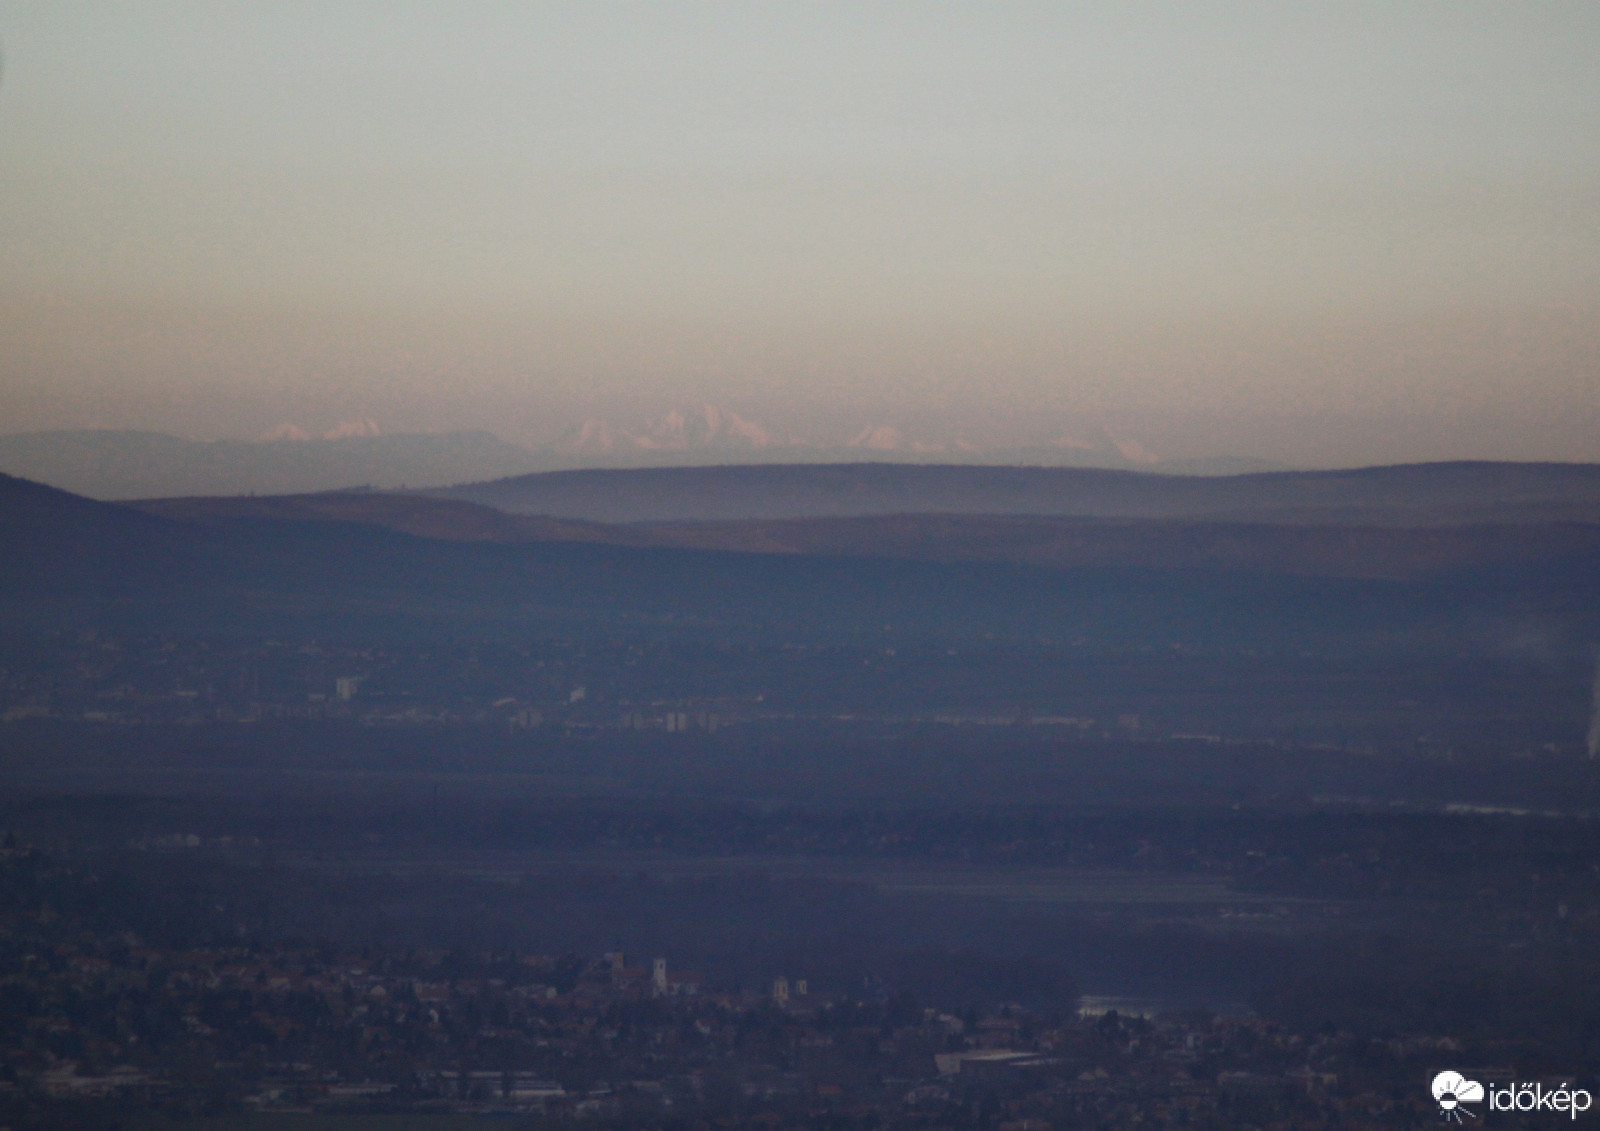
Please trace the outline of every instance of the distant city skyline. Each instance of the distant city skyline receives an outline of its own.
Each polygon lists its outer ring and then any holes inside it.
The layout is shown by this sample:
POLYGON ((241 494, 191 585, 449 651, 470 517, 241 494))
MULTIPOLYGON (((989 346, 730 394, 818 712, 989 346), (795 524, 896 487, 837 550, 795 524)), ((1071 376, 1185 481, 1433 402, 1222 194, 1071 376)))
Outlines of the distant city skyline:
POLYGON ((384 433, 486 429, 518 445, 550 445, 596 421, 648 452, 665 417, 707 404, 785 442, 929 452, 1109 441, 1132 461, 1245 457, 1309 468, 1461 458, 1600 461, 1600 8, 1591 5, 1143 4, 847 5, 401 3, 225 4, 162 0, 117 6, 0 0, 0 431, 133 427, 210 440, 378 427, 384 433))

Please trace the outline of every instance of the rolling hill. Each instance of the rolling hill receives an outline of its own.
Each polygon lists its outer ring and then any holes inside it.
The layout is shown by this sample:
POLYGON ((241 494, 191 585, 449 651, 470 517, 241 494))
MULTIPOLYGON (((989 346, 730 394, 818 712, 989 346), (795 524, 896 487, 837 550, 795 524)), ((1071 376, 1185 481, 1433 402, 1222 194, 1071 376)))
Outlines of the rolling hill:
POLYGON ((0 474, 0 578, 0 594, 18 595, 60 593, 93 596, 135 592, 192 582, 206 555, 215 549, 215 537, 202 529, 140 512, 131 508, 99 502, 35 482, 0 474))
POLYGON ((126 505, 150 515, 189 522, 210 523, 243 519, 296 522, 343 523, 380 527, 425 538, 459 542, 523 543, 528 542, 589 542, 619 545, 668 544, 637 528, 502 512, 483 505, 422 495, 360 491, 276 496, 207 496, 136 500, 126 505))
POLYGON ((167 499, 131 504, 153 515, 195 522, 254 519, 353 523, 446 541, 514 543, 569 542, 727 552, 949 562, 989 562, 1055 568, 1101 568, 1230 571, 1376 579, 1418 578, 1465 568, 1500 568, 1600 556, 1600 525, 1561 523, 1403 527, 1311 525, 1013 515, 916 514, 714 522, 607 524, 506 513, 479 504, 435 497, 376 493, 328 493, 302 496, 167 499))
POLYGON ((733 521, 925 513, 1201 520, 1289 525, 1394 526, 1600 522, 1600 465, 1461 462, 1310 472, 1276 472, 1218 477, 1176 476, 1102 469, 888 464, 778 465, 549 472, 428 491, 436 497, 476 503, 511 513, 614 523, 733 521))
POLYGON ((45 483, 98 499, 114 500, 159 496, 305 492, 368 486, 384 488, 441 486, 473 479, 519 474, 545 466, 525 449, 503 442, 487 432, 455 432, 431 434, 353 435, 332 439, 262 442, 189 440, 154 432, 121 430, 81 430, 0 435, 0 472, 45 483))
MULTIPOLYGON (((320 503, 338 514, 307 520, 303 501, 246 500, 263 514, 226 516, 222 501, 190 501, 188 517, 152 515, 7 477, 0 479, 0 625, 51 630, 111 622, 148 631, 302 636, 451 636, 674 637, 751 641, 895 639, 1021 641, 1084 639, 1107 648, 1164 648, 1179 640, 1204 649, 1412 649, 1482 652, 1533 635, 1558 648, 1583 647, 1599 633, 1600 563, 1591 535, 1580 531, 1573 552, 1449 563, 1447 553, 1402 578, 1316 575, 1260 568, 1272 537, 1290 537, 1273 552, 1305 560, 1354 532, 1203 529, 1179 524, 1050 526, 991 519, 945 526, 925 518, 728 528, 626 528, 619 534, 657 540, 644 546, 548 539, 510 540, 494 514, 469 509, 477 541, 427 537, 350 519, 360 503, 377 499, 395 524, 419 521, 410 501, 357 495, 320 503), (706 545, 661 544, 695 535, 706 545), (753 552, 755 538, 784 552, 753 552)), ((559 522, 541 530, 567 536, 575 527, 559 522)))

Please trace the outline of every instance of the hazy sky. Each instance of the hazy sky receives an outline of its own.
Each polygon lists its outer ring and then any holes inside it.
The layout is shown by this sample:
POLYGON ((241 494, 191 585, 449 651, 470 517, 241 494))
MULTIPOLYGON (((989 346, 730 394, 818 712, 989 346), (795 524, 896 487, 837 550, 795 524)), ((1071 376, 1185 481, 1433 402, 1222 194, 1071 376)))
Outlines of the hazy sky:
POLYGON ((255 436, 284 421, 314 430, 359 414, 394 430, 488 427, 518 441, 545 438, 591 414, 630 419, 704 398, 822 441, 880 422, 987 443, 1038 441, 1103 425, 1167 456, 1246 454, 1306 465, 1459 456, 1600 460, 1600 4, 1474 3, 607 4, 0 0, 0 431, 89 426, 150 427, 198 436, 255 436))

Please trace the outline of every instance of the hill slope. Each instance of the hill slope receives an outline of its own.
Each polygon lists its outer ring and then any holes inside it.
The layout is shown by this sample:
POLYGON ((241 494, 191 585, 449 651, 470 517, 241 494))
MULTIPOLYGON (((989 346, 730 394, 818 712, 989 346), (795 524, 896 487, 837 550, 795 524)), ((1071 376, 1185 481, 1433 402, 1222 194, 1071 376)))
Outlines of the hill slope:
POLYGON ((24 479, 0 474, 0 591, 8 593, 70 593, 87 596, 170 587, 193 580, 214 546, 204 531, 117 505, 102 503, 24 479))
POLYGON ((719 521, 928 513, 1174 519, 1320 525, 1425 526, 1473 523, 1600 522, 1600 465, 1441 463, 1318 472, 1281 472, 1219 477, 1168 476, 1098 469, 875 464, 791 465, 554 472, 440 489, 428 493, 516 513, 613 523, 719 521))
POLYGON ((333 522, 380 527, 424 538, 463 542, 519 543, 534 542, 588 542, 619 545, 671 544, 638 528, 506 513, 479 504, 422 495, 375 492, 325 492, 306 495, 193 497, 135 500, 126 505, 148 514, 182 521, 208 523, 239 519, 299 522, 333 522))
POLYGON ((571 542, 748 553, 1015 564, 1057 568, 1103 568, 1234 571, 1356 578, 1418 578, 1450 570, 1526 565, 1577 557, 1600 558, 1600 525, 1559 523, 1401 528, 1012 515, 927 514, 688 523, 603 524, 501 512, 479 504, 435 497, 374 493, 331 493, 301 496, 164 499, 131 504, 154 515, 210 523, 236 519, 341 522, 380 527, 426 538, 468 542, 518 543, 571 542))
POLYGON ((249 492, 304 492, 367 486, 384 488, 440 486, 472 479, 519 474, 541 466, 532 453, 482 432, 356 436, 327 440, 260 442, 188 440, 153 432, 103 430, 0 435, 0 472, 21 476, 95 498, 111 500, 160 496, 241 494, 249 492))
POLYGON ((565 638, 663 636, 758 641, 893 639, 1020 641, 1085 639, 1110 648, 1165 648, 1178 641, 1201 648, 1493 650, 1534 633, 1552 648, 1580 647, 1599 633, 1600 565, 1593 552, 1543 561, 1478 564, 1408 581, 1264 574, 1255 569, 1180 569, 1138 553, 1113 564, 1042 567, 1005 561, 943 561, 546 541, 512 543, 421 538, 366 523, 250 518, 179 523, 9 478, 0 481, 0 623, 54 629, 107 621, 158 632, 385 637, 421 634, 478 637, 557 632, 565 638))

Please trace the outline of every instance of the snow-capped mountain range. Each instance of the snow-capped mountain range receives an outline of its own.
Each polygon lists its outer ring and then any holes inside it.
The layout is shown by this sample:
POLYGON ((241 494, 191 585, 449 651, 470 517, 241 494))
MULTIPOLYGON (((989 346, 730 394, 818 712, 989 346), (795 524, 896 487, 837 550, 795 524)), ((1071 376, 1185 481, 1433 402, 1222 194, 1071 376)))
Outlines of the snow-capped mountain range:
POLYGON ((553 445, 556 450, 582 455, 610 455, 648 453, 788 453, 792 456, 815 452, 855 452, 864 455, 933 455, 938 453, 972 455, 980 449, 962 439, 945 445, 911 437, 893 424, 871 423, 834 442, 815 442, 775 430, 719 406, 707 403, 687 408, 675 408, 637 428, 620 427, 604 419, 588 419, 553 445))
MULTIPOLYGON (((378 425, 370 418, 360 418, 341 422, 323 433, 321 439, 326 440, 379 437, 382 433, 378 425)), ((262 438, 266 442, 309 442, 313 436, 292 423, 284 423, 273 429, 262 438)))
POLYGON ((943 443, 912 435, 894 424, 871 422, 830 442, 809 440, 773 429, 717 405, 704 403, 697 406, 673 409, 632 429, 601 418, 588 419, 565 434, 547 450, 583 459, 625 459, 631 462, 656 457, 695 455, 714 457, 759 456, 784 462, 817 459, 922 459, 942 457, 960 463, 1027 452, 1029 462, 1144 467, 1160 464, 1162 459, 1135 440, 1115 437, 1101 428, 1082 436, 1067 434, 1050 444, 1003 450, 986 449, 961 437, 943 443))
POLYGON ((1053 443, 1003 448, 981 447, 959 437, 937 442, 882 421, 860 425, 820 441, 780 432, 714 404, 672 410, 631 428, 603 419, 588 419, 552 443, 533 447, 507 442, 487 432, 389 433, 367 416, 344 421, 315 434, 286 422, 259 441, 197 441, 152 432, 83 430, 0 435, 0 470, 98 498, 115 499, 185 495, 307 492, 366 486, 380 489, 437 487, 547 471, 736 464, 928 463, 1092 467, 1184 474, 1219 474, 1282 469, 1262 461, 1223 459, 1196 461, 1164 461, 1136 441, 1097 430, 1085 436, 1062 436, 1053 443))
POLYGON ((792 439, 777 436, 759 424, 712 404, 704 404, 688 409, 673 409, 638 429, 620 428, 603 419, 588 419, 555 444, 555 449, 584 455, 601 455, 631 452, 742 451, 755 452, 778 446, 795 446, 792 439))

